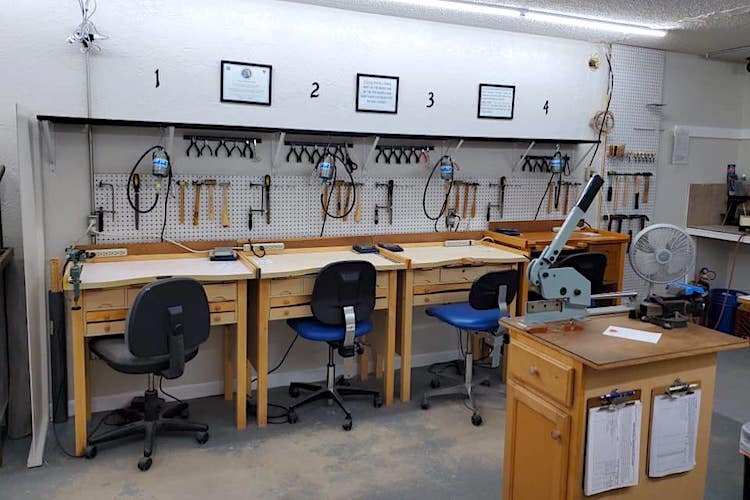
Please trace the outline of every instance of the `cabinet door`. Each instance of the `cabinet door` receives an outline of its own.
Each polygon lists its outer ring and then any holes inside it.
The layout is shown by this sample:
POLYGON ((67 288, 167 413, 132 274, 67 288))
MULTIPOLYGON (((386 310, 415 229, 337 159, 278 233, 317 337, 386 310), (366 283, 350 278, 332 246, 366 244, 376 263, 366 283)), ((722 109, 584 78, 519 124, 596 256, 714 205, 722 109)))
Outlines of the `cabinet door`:
POLYGON ((570 418, 566 413, 511 380, 507 386, 504 475, 504 499, 531 500, 561 499, 565 497, 569 448, 570 418))

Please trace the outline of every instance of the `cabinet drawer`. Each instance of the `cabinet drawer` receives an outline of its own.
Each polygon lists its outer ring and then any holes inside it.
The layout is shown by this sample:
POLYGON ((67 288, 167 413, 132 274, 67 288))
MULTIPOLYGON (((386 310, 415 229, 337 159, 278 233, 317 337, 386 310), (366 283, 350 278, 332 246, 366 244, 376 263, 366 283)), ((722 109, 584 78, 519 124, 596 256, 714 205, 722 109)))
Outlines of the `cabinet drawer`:
POLYGON ((534 388, 550 397, 556 401, 570 407, 573 401, 573 390, 574 368, 541 353, 535 352, 522 344, 510 342, 508 371, 510 377, 517 379, 525 384, 534 388))
POLYGON ((128 308, 132 307, 136 297, 140 291, 141 291, 142 287, 128 287, 126 290, 126 296, 127 306, 128 308))
POLYGON ((488 268, 485 266, 477 266, 473 267, 442 268, 440 268, 440 279, 441 283, 472 282, 487 272, 488 268))
POLYGON ((124 333, 125 329, 125 320, 120 321, 103 322, 93 323, 88 323, 86 326, 86 336, 92 336, 102 335, 119 334, 124 333))
POLYGON ((87 312, 86 315, 86 322, 89 323, 104 322, 125 320, 127 316, 128 310, 126 309, 114 309, 112 310, 107 310, 87 312))
POLYGON ((90 290, 85 292, 86 310, 116 309, 124 307, 125 303, 125 288, 113 288, 111 289, 106 289, 90 290))
POLYGON ((236 323, 236 312, 222 312, 218 313, 210 313, 210 325, 216 325, 231 324, 236 323))
MULTIPOLYGON (((304 282, 305 278, 283 278, 279 279, 272 279, 270 285, 270 293, 272 297, 287 296, 302 295, 305 284, 304 282)), ((311 293, 312 285, 309 285, 310 290, 307 294, 311 293)))
POLYGON ((224 302, 215 302, 209 303, 209 309, 211 313, 227 312, 236 311, 236 302, 232 301, 226 301, 224 302))
POLYGON ((237 294, 236 283, 222 283, 218 284, 207 284, 203 286, 209 302, 223 302, 236 300, 237 294))
POLYGON ((415 285, 431 284, 438 284, 440 281, 440 269, 422 269, 420 270, 415 270, 414 273, 414 281, 413 279, 415 285))

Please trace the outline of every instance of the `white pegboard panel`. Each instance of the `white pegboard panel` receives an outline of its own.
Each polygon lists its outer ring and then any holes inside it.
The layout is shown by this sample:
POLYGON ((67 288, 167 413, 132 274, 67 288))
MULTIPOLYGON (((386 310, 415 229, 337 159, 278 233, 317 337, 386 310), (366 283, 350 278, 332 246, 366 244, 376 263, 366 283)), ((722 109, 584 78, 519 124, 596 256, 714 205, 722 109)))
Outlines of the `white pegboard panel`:
MULTIPOLYGON (((170 193, 165 237, 179 241, 290 238, 319 236, 323 220, 323 212, 320 201, 323 191, 321 184, 313 176, 273 176, 271 186, 271 224, 267 224, 264 214, 253 213, 253 230, 248 229, 248 210, 261 208, 263 189, 255 185, 262 183, 264 176, 176 175, 170 193), (207 186, 201 186, 199 225, 193 225, 193 212, 196 187, 193 182, 214 179, 218 182, 214 189, 214 219, 210 220, 208 214, 209 199, 207 186), (229 182, 228 190, 230 227, 224 228, 221 224, 223 189, 221 183, 229 182), (180 189, 177 182, 185 182, 185 223, 179 224, 179 205, 180 189)), ((357 198, 361 213, 361 220, 356 223, 353 209, 346 220, 327 217, 324 236, 421 232, 433 231, 436 225, 424 215, 422 200, 427 177, 357 177, 356 195, 352 193, 351 203, 357 198), (379 223, 375 224, 375 205, 386 205, 387 199, 386 188, 375 184, 386 184, 390 179, 394 179, 393 220, 391 224, 386 210, 380 209, 379 223)), ((97 238, 100 243, 157 241, 160 236, 164 210, 165 183, 159 191, 160 198, 153 211, 140 215, 139 230, 135 229, 135 216, 126 196, 127 174, 96 174, 95 181, 114 185, 115 215, 105 214, 105 231, 97 238)), ((489 184, 499 182, 499 178, 461 176, 458 180, 463 183, 477 184, 476 191, 470 186, 465 218, 463 208, 466 192, 463 184, 457 183, 448 197, 447 207, 455 209, 461 218, 459 230, 481 230, 487 228, 487 205, 499 201, 499 188, 489 184), (456 209, 456 190, 459 195, 456 209)), ((524 173, 510 176, 505 195, 504 220, 521 220, 533 218, 548 181, 548 174, 524 173)), ((427 192, 425 205, 431 216, 438 214, 445 199, 445 183, 434 178, 427 192)), ((157 193, 155 177, 143 174, 140 207, 144 211, 153 204, 157 193)), ((539 219, 564 218, 562 193, 558 209, 548 213, 546 199, 542 204, 539 219)), ((96 206, 110 209, 110 189, 101 187, 96 189, 96 206)), ((330 213, 335 214, 338 200, 337 187, 330 190, 330 213)), ((345 210, 346 189, 341 188, 341 216, 345 210)), ((490 219, 499 220, 499 210, 493 209, 490 219)), ((445 224, 442 218, 437 223, 438 230, 445 231, 445 224)), ((568 203, 573 204, 575 192, 571 188, 568 203)), ((135 196, 131 188, 131 200, 135 196)))
MULTIPOLYGON (((628 161, 624 158, 607 158, 605 170, 621 173, 631 173, 651 172, 650 189, 647 203, 643 202, 644 185, 643 178, 639 177, 640 193, 639 209, 634 209, 634 177, 620 177, 619 183, 613 183, 617 177, 606 176, 605 193, 610 183, 617 192, 617 205, 614 200, 603 203, 603 214, 645 215, 653 219, 656 196, 656 181, 661 123, 661 107, 654 104, 662 104, 664 63, 664 52, 652 49, 615 45, 612 50, 612 65, 614 76, 614 91, 610 108, 615 118, 615 127, 606 139, 609 144, 624 144, 626 151, 653 152, 656 160, 652 163, 628 161), (625 199, 625 189, 629 194, 625 199), (626 189, 625 180, 629 183, 626 189)), ((641 279, 636 276, 626 258, 624 288, 628 290, 643 290, 645 286, 641 279)), ((636 234, 640 228, 640 223, 636 218, 623 222, 622 231, 636 234)))

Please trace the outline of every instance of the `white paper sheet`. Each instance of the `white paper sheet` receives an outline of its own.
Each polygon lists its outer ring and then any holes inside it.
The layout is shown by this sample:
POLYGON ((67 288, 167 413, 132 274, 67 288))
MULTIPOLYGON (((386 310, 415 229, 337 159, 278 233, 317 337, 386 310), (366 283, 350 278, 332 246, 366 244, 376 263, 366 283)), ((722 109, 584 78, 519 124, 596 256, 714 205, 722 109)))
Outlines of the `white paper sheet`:
POLYGON ((603 333, 604 335, 631 340, 655 344, 660 340, 661 334, 657 333, 634 329, 616 326, 609 326, 603 333))
POLYGON ((587 496, 618 488, 638 485, 640 446, 640 438, 642 403, 637 401, 633 403, 612 410, 608 409, 592 408, 588 411, 588 421, 586 441, 586 450, 584 492, 587 496))
POLYGON ((694 468, 696 464, 695 458, 698 423, 700 408, 700 388, 691 394, 682 395, 671 397, 666 395, 654 397, 649 454, 649 463, 648 476, 653 477, 661 477, 672 474, 688 471, 694 468))
POLYGON ((672 164, 688 164, 689 156, 690 128, 682 126, 675 126, 673 131, 674 137, 672 160, 672 164))

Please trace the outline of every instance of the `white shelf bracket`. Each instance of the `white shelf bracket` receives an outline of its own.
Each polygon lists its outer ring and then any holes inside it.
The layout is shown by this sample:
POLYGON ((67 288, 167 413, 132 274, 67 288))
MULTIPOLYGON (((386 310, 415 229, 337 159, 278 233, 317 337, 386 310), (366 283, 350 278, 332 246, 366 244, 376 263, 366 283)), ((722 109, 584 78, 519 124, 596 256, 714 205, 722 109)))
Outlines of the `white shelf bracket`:
POLYGON ((281 154, 282 148, 285 142, 286 132, 280 132, 278 138, 276 149, 273 158, 271 168, 271 172, 274 173, 281 154))
POLYGON ((525 160, 528 155, 535 145, 536 143, 535 141, 531 141, 531 142, 522 156, 512 169, 512 172, 516 172, 518 168, 525 160))
POLYGON ((372 144, 364 160, 363 165, 363 173, 365 172, 370 162, 370 160, 379 142, 380 138, 379 136, 375 136, 373 140, 372 144))

